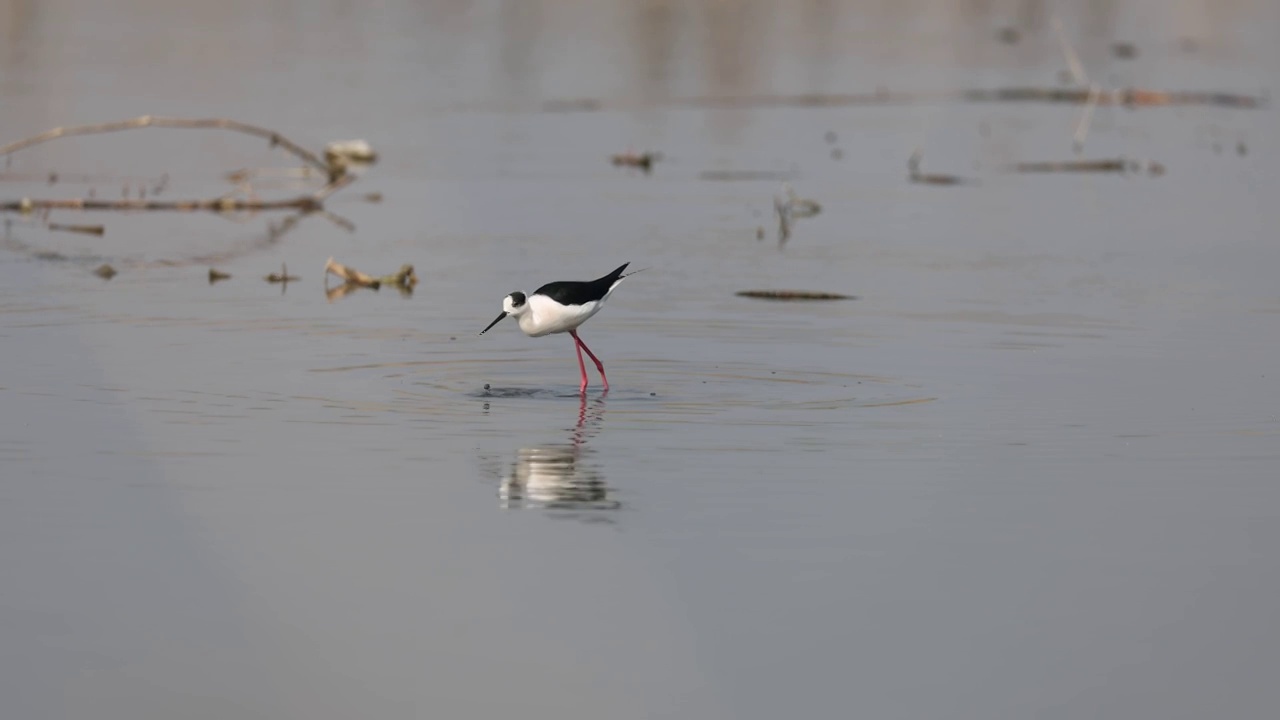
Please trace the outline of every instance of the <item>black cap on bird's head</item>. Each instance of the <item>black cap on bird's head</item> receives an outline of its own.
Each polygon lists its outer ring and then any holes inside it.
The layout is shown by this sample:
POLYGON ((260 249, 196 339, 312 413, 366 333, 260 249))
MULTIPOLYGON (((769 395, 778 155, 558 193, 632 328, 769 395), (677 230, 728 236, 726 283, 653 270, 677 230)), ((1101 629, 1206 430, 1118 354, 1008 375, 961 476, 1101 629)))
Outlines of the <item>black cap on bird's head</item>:
POLYGON ((509 314, 513 314, 517 315, 522 314, 523 310, 526 306, 527 302, 526 295, 522 292, 516 291, 505 297, 503 303, 503 310, 496 319, 492 322, 483 330, 478 334, 482 335, 490 329, 509 314))

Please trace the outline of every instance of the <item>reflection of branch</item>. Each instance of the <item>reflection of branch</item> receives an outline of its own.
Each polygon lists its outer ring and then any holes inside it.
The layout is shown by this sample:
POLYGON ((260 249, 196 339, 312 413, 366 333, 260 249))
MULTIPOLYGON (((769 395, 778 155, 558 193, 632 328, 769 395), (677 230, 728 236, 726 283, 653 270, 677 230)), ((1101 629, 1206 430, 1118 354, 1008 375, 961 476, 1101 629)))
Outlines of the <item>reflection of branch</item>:
POLYGON ((1074 84, 1079 85, 1090 85, 1081 61, 1065 34, 1061 21, 1055 15, 1051 22, 1052 28, 1060 44, 1066 62, 1074 84))
POLYGON ((224 129, 268 139, 272 147, 278 146, 312 166, 328 174, 332 180, 336 178, 330 165, 316 155, 272 130, 228 119, 216 118, 193 119, 153 116, 147 115, 127 120, 90 125, 72 126, 54 128, 38 135, 0 147, 0 156, 7 156, 20 150, 63 137, 105 133, 150 127, 189 129, 224 129))

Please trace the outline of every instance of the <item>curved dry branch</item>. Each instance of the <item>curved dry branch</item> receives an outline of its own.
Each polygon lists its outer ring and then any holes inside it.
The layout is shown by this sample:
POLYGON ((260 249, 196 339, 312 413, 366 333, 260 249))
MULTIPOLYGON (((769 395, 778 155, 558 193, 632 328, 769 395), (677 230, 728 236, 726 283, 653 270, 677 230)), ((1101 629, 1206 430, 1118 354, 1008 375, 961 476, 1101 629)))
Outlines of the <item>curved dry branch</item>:
POLYGON ((0 158, 24 149, 60 138, 75 136, 107 133, 151 127, 178 129, 224 129, 267 139, 272 147, 278 146, 310 165, 324 172, 333 180, 342 173, 318 156, 278 133, 269 129, 233 120, 220 118, 199 118, 193 119, 145 115, 127 120, 90 125, 70 126, 54 128, 37 135, 0 147, 0 158))

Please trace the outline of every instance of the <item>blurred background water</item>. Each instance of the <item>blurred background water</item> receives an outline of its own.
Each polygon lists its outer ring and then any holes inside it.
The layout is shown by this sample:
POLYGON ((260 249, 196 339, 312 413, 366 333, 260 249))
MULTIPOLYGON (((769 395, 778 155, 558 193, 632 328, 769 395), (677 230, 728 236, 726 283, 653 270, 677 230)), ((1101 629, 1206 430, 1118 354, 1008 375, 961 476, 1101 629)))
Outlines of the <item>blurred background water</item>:
MULTIPOLYGON (((335 139, 367 138, 381 160, 325 206, 356 229, 320 217, 53 212, 52 222, 105 224, 104 237, 48 231, 39 217, 6 216, 0 271, 0 704, 12 718, 489 717, 516 711, 538 717, 1263 717, 1276 705, 1280 447, 1275 109, 1099 106, 1080 155, 1071 148, 1080 105, 955 102, 953 90, 1063 86, 1064 56, 1051 24, 1058 18, 1090 80, 1102 86, 1270 95, 1279 64, 1280 6, 1263 1, 816 1, 132 2, 0 1, 0 143, 61 126, 142 116, 225 117, 266 126, 314 150, 335 139), (525 338, 508 322, 477 338, 510 291, 602 275, 623 262, 649 269, 624 283, 581 334, 606 364, 613 389, 580 397, 571 340, 525 338), (421 282, 410 296, 366 289, 330 302, 321 271, 330 256, 377 275, 413 262, 421 282), (1143 172, 1029 175, 1005 172, 1008 163, 1122 157, 1143 172), (784 181, 823 207, 779 244, 773 203, 784 181), (735 296, 745 289, 805 289, 855 295, 851 301, 784 304, 735 296), (926 169, 978 181, 949 188, 907 182, 907 158, 918 147, 926 169), (650 173, 609 163, 626 150, 663 153, 650 173), (879 93, 917 100, 856 104, 839 96, 879 93), (260 280, 284 264, 301 279, 284 287, 260 280), (106 282, 91 271, 106 262, 120 271, 106 282), (210 264, 233 276, 210 285, 210 264)), ((228 171, 293 163, 258 140, 219 131, 153 130, 61 140, 13 154, 0 175, 0 197, 111 197, 169 175, 167 198, 226 193, 228 171)), ((302 184, 263 177, 254 189, 286 197, 302 184)))

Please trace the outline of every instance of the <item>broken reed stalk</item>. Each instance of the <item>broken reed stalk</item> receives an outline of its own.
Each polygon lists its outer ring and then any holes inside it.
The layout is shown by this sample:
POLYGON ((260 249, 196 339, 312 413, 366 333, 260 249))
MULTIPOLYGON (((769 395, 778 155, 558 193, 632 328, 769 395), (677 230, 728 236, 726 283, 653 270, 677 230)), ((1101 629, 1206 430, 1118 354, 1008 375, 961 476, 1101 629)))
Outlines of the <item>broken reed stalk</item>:
POLYGON ((337 179, 334 167, 316 155, 278 133, 269 129, 224 118, 198 118, 194 119, 145 115, 127 120, 88 125, 70 126, 54 128, 37 135, 0 147, 0 158, 24 149, 60 138, 75 136, 107 133, 151 127, 178 129, 223 129, 267 139, 272 147, 279 146, 291 154, 328 175, 332 181, 337 179))

